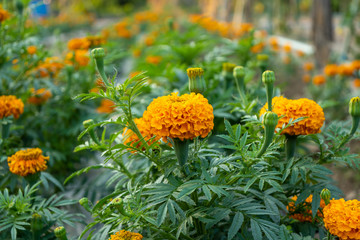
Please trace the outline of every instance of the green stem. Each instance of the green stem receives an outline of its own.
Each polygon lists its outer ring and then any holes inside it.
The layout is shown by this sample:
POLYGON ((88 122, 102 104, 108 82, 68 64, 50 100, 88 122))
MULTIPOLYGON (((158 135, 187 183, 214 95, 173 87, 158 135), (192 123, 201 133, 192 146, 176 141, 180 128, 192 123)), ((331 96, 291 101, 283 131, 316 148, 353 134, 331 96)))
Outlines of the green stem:
POLYGON ((242 78, 235 78, 235 82, 237 87, 237 90, 239 94, 241 99, 244 103, 246 105, 247 105, 246 92, 246 90, 244 82, 244 77, 240 77, 242 78))
POLYGON ((267 97, 268 107, 268 111, 272 111, 272 106, 273 90, 273 84, 266 84, 266 91, 267 97))
POLYGON ((287 134, 285 135, 286 139, 285 144, 286 156, 287 160, 289 160, 293 157, 294 157, 296 149, 296 142, 297 136, 295 135, 287 135, 287 134))
POLYGON ((174 147, 177 158, 180 166, 183 167, 185 164, 188 158, 189 140, 185 140, 183 141, 177 138, 173 138, 175 139, 172 139, 174 143, 174 147))
POLYGON ((342 147, 348 142, 349 142, 355 133, 359 125, 360 119, 360 117, 352 117, 353 121, 352 123, 352 127, 349 134, 347 135, 339 145, 337 148, 338 151, 341 147, 342 147))
POLYGON ((131 180, 133 176, 129 171, 124 164, 121 159, 117 160, 118 159, 113 158, 113 161, 117 163, 128 177, 129 177, 131 180))
POLYGON ((268 147, 271 143, 272 142, 275 131, 275 126, 274 128, 265 126, 265 135, 264 140, 262 146, 260 150, 256 156, 258 158, 260 158, 264 153, 268 147))
POLYGON ((6 124, 2 123, 0 124, 1 128, 1 136, 2 142, 0 144, 0 156, 1 156, 3 148, 3 145, 5 141, 5 139, 7 139, 9 135, 10 131, 11 122, 8 121, 6 124))
POLYGON ((101 78, 107 87, 109 85, 109 81, 108 80, 104 70, 104 62, 103 58, 97 58, 96 61, 96 67, 99 74, 101 78))

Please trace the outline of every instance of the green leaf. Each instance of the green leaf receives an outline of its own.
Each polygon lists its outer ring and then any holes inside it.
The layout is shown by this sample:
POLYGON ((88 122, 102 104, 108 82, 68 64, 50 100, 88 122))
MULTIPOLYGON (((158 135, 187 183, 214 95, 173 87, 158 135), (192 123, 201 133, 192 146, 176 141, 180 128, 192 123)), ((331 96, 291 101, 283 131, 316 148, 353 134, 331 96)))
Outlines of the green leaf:
POLYGON ((237 211, 233 219, 231 226, 230 226, 228 234, 228 238, 226 239, 230 240, 234 237, 241 227, 243 223, 244 219, 244 217, 242 213, 237 211))
POLYGON ((165 219, 167 213, 168 205, 167 207, 167 202, 163 204, 159 207, 157 214, 157 226, 160 226, 163 222, 165 219))
POLYGON ((209 189, 205 184, 203 187, 202 185, 202 189, 204 193, 204 194, 208 201, 210 201, 212 197, 211 198, 211 193, 209 189))
POLYGON ((257 179, 257 177, 254 177, 249 181, 248 182, 244 188, 244 192, 246 193, 249 188, 254 184, 257 179))
POLYGON ((259 224, 253 219, 250 220, 251 225, 251 229, 254 240, 261 240, 263 239, 262 236, 261 230, 259 224))

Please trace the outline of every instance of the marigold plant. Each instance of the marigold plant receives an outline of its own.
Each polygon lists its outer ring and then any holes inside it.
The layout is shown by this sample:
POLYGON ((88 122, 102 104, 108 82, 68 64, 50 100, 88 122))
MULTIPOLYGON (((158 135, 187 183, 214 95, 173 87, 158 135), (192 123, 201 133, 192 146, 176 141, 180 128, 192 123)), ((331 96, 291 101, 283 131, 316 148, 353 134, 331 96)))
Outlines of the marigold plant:
POLYGON ((109 240, 142 240, 143 238, 143 236, 141 234, 128 231, 122 230, 110 236, 109 240))
MULTIPOLYGON (((282 134, 295 135, 304 135, 320 133, 321 132, 320 128, 321 128, 323 124, 325 119, 323 110, 317 103, 312 100, 304 98, 299 99, 295 100, 290 100, 281 96, 279 97, 274 97, 272 101, 273 103, 273 112, 277 113, 280 118, 278 122, 277 128, 281 128, 289 123, 290 119, 294 120, 303 117, 307 118, 300 121, 288 127, 281 132, 282 134)), ((260 111, 260 115, 263 115, 268 107, 267 103, 260 111)))
POLYGON ((213 118, 214 120, 213 107, 209 104, 207 99, 200 94, 191 93, 178 96, 177 93, 172 93, 171 95, 155 98, 144 113, 143 116, 144 120, 150 122, 150 132, 156 136, 166 138, 166 137, 183 139, 192 139, 199 136, 205 138, 214 127, 213 118))
POLYGON ((337 236, 341 239, 360 239, 360 226, 359 222, 360 216, 360 201, 356 200, 350 200, 346 201, 343 199, 337 199, 339 200, 332 199, 329 204, 325 206, 323 210, 324 218, 323 220, 326 228, 330 233, 337 236))
POLYGON ((11 115, 16 119, 23 113, 24 109, 24 105, 21 99, 19 99, 12 95, 7 95, 9 96, 4 95, 2 96, 0 96, 0 119, 11 116, 11 115))
POLYGON ((31 174, 34 174, 40 171, 45 171, 47 168, 47 162, 49 159, 49 157, 44 157, 42 154, 42 150, 38 148, 34 148, 32 149, 20 150, 10 157, 9 156, 7 160, 8 162, 9 170, 13 173, 24 177, 31 174))
MULTIPOLYGON (((295 219, 299 220, 301 222, 311 222, 313 221, 311 208, 312 200, 313 196, 311 195, 305 200, 306 201, 295 206, 295 202, 297 201, 298 197, 299 196, 293 196, 287 207, 287 209, 289 213, 289 217, 295 219)), ((324 208, 325 206, 325 201, 321 200, 320 204, 320 208, 324 208)), ((317 214, 317 216, 321 218, 323 217, 323 214, 318 209, 317 214)))
MULTIPOLYGON (((150 123, 143 120, 145 119, 141 118, 136 118, 138 119, 134 119, 134 121, 141 134, 145 139, 147 142, 153 135, 151 134, 150 127, 150 123)), ((139 141, 140 140, 138 137, 132 130, 125 128, 123 134, 124 140, 124 144, 131 144, 133 147, 140 148, 141 144, 139 141), (137 145, 134 144, 137 143, 137 145)), ((158 140, 161 138, 157 137, 156 140, 158 140)))

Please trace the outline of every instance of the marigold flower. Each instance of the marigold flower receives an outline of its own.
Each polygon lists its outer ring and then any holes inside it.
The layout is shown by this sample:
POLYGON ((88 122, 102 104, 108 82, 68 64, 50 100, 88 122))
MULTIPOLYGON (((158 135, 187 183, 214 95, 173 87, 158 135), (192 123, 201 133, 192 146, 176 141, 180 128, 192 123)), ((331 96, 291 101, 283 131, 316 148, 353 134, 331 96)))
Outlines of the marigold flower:
POLYGON ((260 53, 263 49, 265 46, 266 45, 262 42, 259 43, 254 45, 250 48, 250 51, 253 53, 260 53))
POLYGON ((351 64, 353 69, 355 70, 359 70, 360 68, 360 60, 354 60, 351 64))
POLYGON ((284 51, 288 53, 291 52, 292 47, 291 46, 290 44, 285 44, 283 47, 284 51))
POLYGON ((343 199, 336 200, 332 199, 334 200, 330 200, 330 203, 324 207, 323 211, 324 217, 323 222, 324 220, 325 227, 330 233, 337 236, 341 239, 360 239, 360 226, 359 222, 360 216, 360 201, 356 200, 350 200, 346 201, 343 199))
POLYGON ((360 88, 360 79, 355 79, 353 82, 353 86, 356 88, 360 88))
POLYGON ((28 100, 28 102, 35 105, 39 105, 45 102, 51 97, 52 97, 52 93, 44 88, 43 88, 36 90, 33 88, 31 88, 31 91, 32 95, 28 100))
POLYGON ((314 85, 318 85, 318 86, 323 84, 327 81, 326 80, 325 76, 321 75, 317 75, 313 77, 313 81, 312 79, 314 85))
MULTIPOLYGON (((153 134, 151 132, 150 122, 145 121, 143 118, 135 118, 134 121, 141 134, 148 143, 151 144, 155 141, 160 140, 160 137, 155 137, 153 141, 149 142, 148 142, 153 136, 153 134)), ((141 142, 138 141, 140 140, 138 137, 132 130, 125 128, 123 132, 124 142, 125 146, 127 144, 131 144, 131 146, 139 148, 141 147, 141 142), (135 144, 135 143, 137 143, 136 147, 135 144)))
POLYGON ((296 52, 299 57, 301 57, 305 56, 305 53, 303 51, 299 50, 296 51, 296 52))
MULTIPOLYGON (((301 203, 296 206, 295 207, 295 203, 298 197, 296 196, 292 197, 287 207, 287 209, 289 213, 289 217, 295 219, 299 220, 301 222, 312 222, 313 218, 312 217, 312 205, 311 207, 312 201, 312 195, 311 195, 304 201, 306 202, 301 203)), ((325 201, 321 199, 320 204, 320 208, 324 208, 325 206, 325 201)), ((323 214, 318 209, 317 214, 317 216, 321 218, 323 217, 323 214)))
POLYGON ((9 12, 4 9, 2 9, 1 5, 0 7, 0 23, 8 19, 10 16, 9 12))
POLYGON ((147 36, 144 41, 147 46, 149 46, 153 45, 155 41, 154 37, 150 36, 147 36))
POLYGON ((311 62, 306 62, 305 64, 304 62, 303 69, 308 72, 313 70, 314 68, 314 64, 311 62))
POLYGON ((64 66, 64 65, 60 60, 58 57, 49 57, 45 59, 44 62, 40 63, 38 67, 32 72, 34 72, 40 77, 47 77, 51 74, 52 76, 56 76, 59 72, 64 66))
POLYGON ((146 62, 152 64, 156 65, 160 63, 162 59, 162 57, 160 56, 149 56, 147 57, 146 58, 146 62))
MULTIPOLYGON (((308 117, 292 125, 283 130, 281 134, 296 135, 304 135, 320 133, 321 132, 320 128, 321 128, 323 124, 325 119, 323 109, 315 102, 309 99, 303 98, 295 100, 290 100, 281 96, 279 97, 275 97, 272 99, 273 107, 272 111, 278 114, 279 120, 277 128, 281 128, 289 123, 290 119, 294 120, 303 117, 308 117)), ((260 116, 264 114, 268 108, 267 102, 264 107, 260 111, 260 116)))
POLYGON ((159 15, 154 12, 148 11, 142 11, 144 12, 139 12, 134 15, 134 16, 136 23, 149 22, 153 22, 157 21, 159 15))
POLYGON ((309 83, 311 80, 311 76, 307 74, 305 75, 304 75, 302 79, 304 81, 302 82, 309 83))
POLYGON ((141 234, 128 231, 122 230, 110 236, 109 240, 142 240, 143 238, 143 236, 141 234))
POLYGON ((342 65, 338 66, 338 74, 342 75, 343 76, 352 76, 354 71, 352 64, 340 64, 342 65))
POLYGON ((123 22, 120 22, 115 25, 115 29, 117 33, 117 34, 119 37, 128 39, 131 38, 132 35, 130 31, 127 27, 128 27, 128 23, 125 21, 121 21, 123 22))
POLYGON ((36 53, 37 49, 37 47, 35 46, 30 46, 26 48, 28 49, 27 50, 28 54, 32 55, 36 53))
POLYGON ((139 49, 134 49, 132 52, 134 57, 136 57, 136 58, 140 56, 141 54, 141 50, 139 49))
POLYGON ((104 99, 101 101, 101 105, 97 108, 97 112, 100 113, 112 113, 116 107, 114 102, 110 100, 106 99, 104 99))
POLYGON ((87 35, 86 40, 90 42, 90 46, 88 47, 93 48, 98 47, 105 43, 106 43, 106 38, 105 38, 102 36, 88 36, 87 35))
POLYGON ((165 142, 167 137, 173 138, 177 138, 183 141, 185 139, 192 139, 199 136, 205 138, 214 127, 213 118, 214 120, 213 107, 209 104, 207 99, 203 97, 203 95, 194 93, 178 96, 177 93, 172 93, 171 95, 155 98, 144 113, 143 116, 144 120, 150 122, 150 132, 155 136, 164 138, 165 142))
POLYGON ((337 74, 338 72, 338 66, 335 64, 328 64, 330 65, 326 65, 324 69, 324 74, 328 76, 333 76, 337 74))
POLYGON ((68 45, 68 49, 71 50, 76 50, 83 49, 88 50, 91 44, 91 43, 86 37, 84 38, 74 38, 70 40, 69 39, 68 45))
POLYGON ((16 119, 23 113, 24 105, 21 99, 17 99, 15 96, 11 95, 5 96, 7 95, 4 95, 0 96, 0 119, 11 116, 11 115, 16 119))
MULTIPOLYGON (((90 60, 89 53, 88 55, 88 50, 76 50, 75 53, 75 62, 80 66, 87 66, 90 60)), ((74 64, 74 52, 68 52, 66 56, 66 62, 69 64, 74 64)))
POLYGON ((13 155, 7 159, 9 168, 9 170, 13 173, 24 177, 30 174, 33 174, 47 169, 47 165, 46 164, 49 159, 49 157, 44 157, 42 154, 42 150, 38 148, 33 148, 31 149, 21 150, 17 152, 13 155))

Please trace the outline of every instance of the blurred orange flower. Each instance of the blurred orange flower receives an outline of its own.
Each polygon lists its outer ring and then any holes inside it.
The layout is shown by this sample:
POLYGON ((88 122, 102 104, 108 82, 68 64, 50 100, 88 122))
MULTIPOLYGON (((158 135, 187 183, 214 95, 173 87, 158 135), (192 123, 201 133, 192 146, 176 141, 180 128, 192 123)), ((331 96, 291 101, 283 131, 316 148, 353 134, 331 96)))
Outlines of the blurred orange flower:
POLYGON ((356 88, 360 88, 360 79, 355 79, 353 82, 353 86, 356 88))
POLYGON ((314 69, 314 64, 311 62, 306 62, 305 64, 304 62, 303 69, 306 71, 310 71, 314 69))
POLYGON ((71 39, 68 43, 68 49, 71 50, 75 50, 84 49, 86 50, 90 48, 91 43, 86 37, 84 38, 75 38, 71 39))
POLYGON ((66 58, 66 63, 71 65, 74 64, 74 60, 80 66, 87 66, 90 60, 90 59, 89 55, 88 50, 76 50, 75 53, 75 60, 74 57, 74 52, 71 52, 67 53, 66 58))
POLYGON ((6 20, 10 17, 10 13, 4 9, 0 6, 0 23, 6 20))
POLYGON ((147 57, 146 58, 146 62, 152 64, 156 65, 160 63, 162 59, 162 57, 160 56, 149 56, 147 57))
POLYGON ((37 49, 37 47, 32 45, 32 46, 27 47, 27 50, 28 54, 32 55, 36 53, 37 49))
POLYGON ((283 47, 284 51, 288 53, 291 52, 292 47, 291 46, 290 44, 285 44, 283 47))
POLYGON ((328 64, 330 65, 326 65, 324 69, 324 74, 328 76, 333 76, 337 74, 338 72, 338 66, 335 64, 328 64))
POLYGON ((307 74, 305 75, 304 75, 302 79, 304 81, 302 82, 309 83, 311 80, 311 76, 307 74))
POLYGON ((327 81, 326 80, 325 76, 321 75, 316 75, 315 77, 314 75, 312 82, 313 80, 313 84, 318 85, 318 86, 323 84, 327 81))
POLYGON ((47 101, 51 96, 52 98, 52 93, 44 88, 43 88, 36 90, 33 88, 31 88, 31 91, 32 95, 28 100, 29 103, 31 104, 38 105, 42 104, 47 101))
POLYGON ((97 108, 97 112, 100 113, 112 113, 116 107, 114 102, 110 100, 106 99, 104 99, 101 101, 101 105, 97 108))

